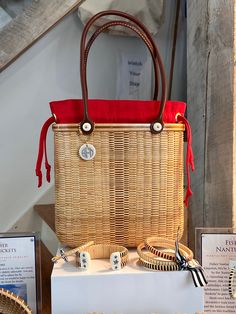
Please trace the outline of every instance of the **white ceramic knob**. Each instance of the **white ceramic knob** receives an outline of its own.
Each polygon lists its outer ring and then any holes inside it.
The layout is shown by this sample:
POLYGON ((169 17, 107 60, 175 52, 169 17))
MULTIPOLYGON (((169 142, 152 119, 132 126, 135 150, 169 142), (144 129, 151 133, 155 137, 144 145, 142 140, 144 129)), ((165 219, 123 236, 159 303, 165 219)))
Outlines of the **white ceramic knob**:
POLYGON ((162 129, 162 124, 158 122, 155 122, 153 125, 153 130, 157 132, 161 131, 162 129))
POLYGON ((82 125, 82 128, 83 130, 88 132, 89 131, 91 130, 92 126, 90 123, 86 122, 82 125))
POLYGON ((90 254, 87 252, 80 252, 80 268, 87 270, 89 268, 91 260, 90 254))
POLYGON ((113 270, 121 270, 121 259, 120 252, 113 252, 110 256, 110 262, 113 270))

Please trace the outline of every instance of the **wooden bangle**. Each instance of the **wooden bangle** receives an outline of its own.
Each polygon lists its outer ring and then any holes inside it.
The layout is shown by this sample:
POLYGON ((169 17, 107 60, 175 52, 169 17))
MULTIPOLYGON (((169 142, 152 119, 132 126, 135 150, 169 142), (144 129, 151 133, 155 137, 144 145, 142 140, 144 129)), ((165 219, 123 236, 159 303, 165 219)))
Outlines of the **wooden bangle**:
POLYGON ((67 261, 66 257, 76 254, 76 252, 81 251, 79 250, 84 250, 88 247, 94 244, 94 241, 90 241, 78 247, 73 249, 66 252, 65 252, 61 249, 60 248, 61 255, 54 256, 51 260, 52 260, 52 262, 56 263, 58 260, 63 259, 66 261, 67 261))
POLYGON ((163 260, 157 259, 157 256, 152 253, 150 256, 150 252, 144 253, 141 251, 146 248, 144 243, 141 243, 137 248, 137 252, 139 256, 141 264, 144 266, 148 268, 159 270, 178 270, 179 268, 178 264, 174 261, 167 260, 163 260))
POLYGON ((128 259, 128 252, 127 248, 124 247, 119 245, 105 244, 95 244, 97 245, 93 245, 81 250, 81 249, 76 252, 76 259, 77 263, 80 268, 87 269, 89 268, 90 260, 93 259, 101 259, 110 258, 111 265, 113 270, 119 270, 124 267, 127 263, 128 259))
POLYGON ((231 299, 232 298, 236 299, 236 291, 233 291, 233 281, 235 274, 236 270, 235 268, 231 268, 229 276, 228 288, 231 299))
MULTIPOLYGON (((166 252, 157 248, 164 248, 168 249, 175 250, 175 241, 173 240, 168 239, 159 237, 149 237, 144 241, 146 249, 153 253, 155 255, 162 258, 174 261, 176 260, 175 254, 166 252)), ((179 250, 181 254, 185 257, 187 261, 189 261, 193 259, 193 252, 186 246, 180 243, 179 244, 179 250)))
POLYGON ((177 264, 172 264, 160 262, 160 264, 156 264, 150 263, 145 261, 140 258, 139 261, 141 265, 149 269, 159 271, 178 271, 179 269, 177 264))

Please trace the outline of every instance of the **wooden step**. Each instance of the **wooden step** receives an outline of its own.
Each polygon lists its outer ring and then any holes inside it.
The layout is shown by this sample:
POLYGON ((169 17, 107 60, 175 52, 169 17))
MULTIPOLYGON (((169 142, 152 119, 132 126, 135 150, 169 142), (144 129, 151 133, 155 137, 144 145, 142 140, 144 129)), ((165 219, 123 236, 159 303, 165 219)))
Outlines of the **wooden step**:
POLYGON ((53 204, 48 204, 46 205, 36 205, 35 204, 34 209, 38 214, 48 225, 55 233, 55 205, 53 204))

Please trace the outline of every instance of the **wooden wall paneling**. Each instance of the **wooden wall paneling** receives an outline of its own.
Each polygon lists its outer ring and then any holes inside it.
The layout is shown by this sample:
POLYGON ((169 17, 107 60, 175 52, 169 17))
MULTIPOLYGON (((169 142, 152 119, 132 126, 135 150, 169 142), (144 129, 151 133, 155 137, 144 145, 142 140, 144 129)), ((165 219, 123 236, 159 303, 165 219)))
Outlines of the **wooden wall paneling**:
POLYGON ((187 7, 188 20, 187 25, 187 76, 188 86, 187 90, 188 104, 188 116, 193 130, 193 148, 195 155, 196 172, 192 176, 192 187, 194 194, 190 203, 189 216, 189 231, 190 245, 194 247, 194 227, 233 227, 233 184, 234 180, 233 157, 234 109, 234 27, 234 10, 236 3, 232 0, 187 0, 187 7))
POLYGON ((207 1, 200 1, 202 5, 199 5, 199 1, 191 1, 187 1, 187 81, 187 99, 188 105, 187 114, 191 125, 193 137, 193 149, 195 156, 195 171, 191 176, 191 184, 194 194, 190 201, 188 217, 189 221, 189 238, 191 243, 194 226, 203 226, 203 221, 204 185, 203 181, 204 175, 204 149, 205 127, 205 105, 206 97, 205 90, 207 55, 206 20, 207 22, 207 1))
MULTIPOLYGON (((234 46, 233 65, 234 70, 233 71, 233 75, 234 79, 232 84, 233 86, 233 99, 234 103, 233 116, 233 123, 234 127, 233 134, 233 169, 232 174, 235 179, 236 177, 236 114, 235 110, 236 102, 236 90, 235 86, 236 70, 236 22, 236 5, 234 5, 234 46)), ((233 207, 232 218, 232 226, 236 233, 236 178, 233 182, 233 204, 232 209, 233 207)))
POLYGON ((233 96, 234 88, 234 20, 234 11, 235 1, 228 0, 223 2, 219 0, 215 1, 210 0, 209 3, 209 22, 208 73, 207 90, 206 125, 205 178, 205 210, 204 221, 206 226, 221 227, 231 227, 233 214, 233 183, 234 179, 233 172, 233 138, 234 126, 233 122, 234 110, 234 100, 233 96))

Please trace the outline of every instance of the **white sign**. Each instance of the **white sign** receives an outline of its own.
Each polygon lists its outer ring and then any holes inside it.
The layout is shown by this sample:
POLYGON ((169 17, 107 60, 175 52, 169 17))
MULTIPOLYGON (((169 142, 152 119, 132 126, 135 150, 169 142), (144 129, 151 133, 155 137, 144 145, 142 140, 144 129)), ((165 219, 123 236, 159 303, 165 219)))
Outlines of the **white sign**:
POLYGON ((6 233, 6 235, 0 237, 0 287, 9 290, 17 295, 23 299, 29 306, 32 309, 33 313, 37 313, 37 293, 36 270, 36 236, 31 235, 29 236, 26 235, 22 236, 12 236, 8 237, 6 233))
POLYGON ((231 298, 228 291, 228 287, 229 275, 230 271, 229 266, 230 260, 236 260, 236 234, 225 233, 219 234, 201 233, 201 243, 202 265, 204 267, 207 280, 208 280, 208 284, 205 288, 205 304, 204 311, 209 314, 217 313, 218 314, 232 313, 236 313, 236 300, 231 298))
POLYGON ((138 99, 151 100, 153 95, 152 94, 152 61, 151 57, 146 54, 139 56, 130 54, 120 53, 118 60, 117 83, 117 92, 116 99, 138 99))

